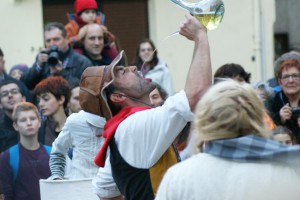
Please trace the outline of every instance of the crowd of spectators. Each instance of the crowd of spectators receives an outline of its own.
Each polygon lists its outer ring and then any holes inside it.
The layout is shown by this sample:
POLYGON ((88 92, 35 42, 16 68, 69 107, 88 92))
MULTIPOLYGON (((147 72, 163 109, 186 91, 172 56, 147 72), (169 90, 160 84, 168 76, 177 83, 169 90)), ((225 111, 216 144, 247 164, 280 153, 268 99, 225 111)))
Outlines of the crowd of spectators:
MULTIPOLYGON (((20 199, 40 200, 39 179, 64 180, 62 179, 94 178, 93 186, 100 199, 181 199, 191 199, 202 196, 206 199, 241 199, 245 193, 255 199, 284 196, 285 192, 279 189, 285 184, 298 184, 300 180, 296 165, 300 158, 295 158, 294 162, 290 162, 289 158, 281 155, 295 155, 299 153, 300 133, 300 53, 293 51, 284 54, 274 62, 274 78, 268 82, 260 81, 251 83, 251 73, 247 72, 239 63, 228 63, 220 66, 212 76, 209 48, 206 29, 191 15, 186 15, 186 19, 180 28, 180 34, 195 43, 194 52, 184 91, 174 92, 170 70, 166 62, 160 58, 153 42, 147 38, 137 44, 136 58, 132 66, 128 65, 125 53, 116 47, 116 35, 105 26, 105 14, 99 11, 95 0, 76 0, 74 5, 76 13, 68 15, 69 22, 65 25, 59 22, 46 23, 44 30, 44 39, 45 47, 37 55, 31 67, 24 64, 16 64, 7 72, 5 68, 4 52, 0 49, 0 197, 11 200, 20 199), (255 176, 264 178, 256 187, 251 176, 243 176, 240 182, 243 189, 232 196, 228 191, 233 190, 231 175, 237 177, 243 173, 261 172, 255 176), (278 182, 284 175, 268 176, 279 170, 281 164, 285 176, 283 183, 272 185, 278 189, 275 194, 258 195, 264 190, 269 191, 272 178, 278 182), (234 169, 223 178, 225 188, 218 180, 226 167, 234 169), (207 171, 211 172, 213 185, 207 187, 208 176, 207 171), (244 191, 247 187, 255 192, 251 195, 244 191), (215 189, 219 194, 211 194, 207 192, 215 189), (295 178, 289 175, 294 170, 295 178), (183 163, 175 164, 186 159, 183 163)), ((295 192, 288 197, 292 199, 299 193, 295 192)))

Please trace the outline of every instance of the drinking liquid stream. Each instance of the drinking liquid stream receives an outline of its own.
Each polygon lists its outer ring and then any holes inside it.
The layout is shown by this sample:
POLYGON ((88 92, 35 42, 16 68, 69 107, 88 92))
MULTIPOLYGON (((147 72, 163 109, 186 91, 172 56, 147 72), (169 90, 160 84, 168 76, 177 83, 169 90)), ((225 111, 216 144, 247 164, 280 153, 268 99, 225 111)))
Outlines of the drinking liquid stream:
MULTIPOLYGON (((207 28, 207 30, 212 30, 216 29, 221 22, 223 18, 225 11, 224 3, 220 0, 199 0, 199 1, 195 3, 191 3, 184 0, 169 0, 178 6, 190 12, 201 24, 207 28)), ((165 37, 159 44, 160 45, 162 44, 171 37, 179 34, 179 30, 165 37)), ((144 62, 141 68, 141 71, 143 71, 145 64, 150 60, 157 49, 158 48, 158 46, 144 62)))
POLYGON ((167 36, 160 42, 159 42, 157 46, 153 51, 150 56, 146 59, 145 60, 143 63, 143 64, 139 72, 141 74, 139 75, 145 76, 141 73, 145 70, 144 69, 145 64, 151 60, 153 55, 157 50, 159 46, 160 46, 166 42, 170 37, 175 36, 179 34, 179 31, 177 31, 167 36))

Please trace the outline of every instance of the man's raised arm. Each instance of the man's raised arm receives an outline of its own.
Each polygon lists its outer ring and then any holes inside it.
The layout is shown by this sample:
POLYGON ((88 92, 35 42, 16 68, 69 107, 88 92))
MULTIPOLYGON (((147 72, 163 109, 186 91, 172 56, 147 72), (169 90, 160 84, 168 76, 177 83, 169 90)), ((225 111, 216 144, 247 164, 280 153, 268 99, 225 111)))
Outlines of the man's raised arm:
POLYGON ((212 73, 210 55, 209 45, 206 28, 200 24, 198 20, 189 14, 186 14, 186 19, 180 27, 180 34, 184 36, 190 40, 193 40, 195 43, 192 61, 188 73, 185 87, 185 91, 188 98, 191 110, 193 111, 197 103, 202 96, 210 86, 212 83, 212 73))

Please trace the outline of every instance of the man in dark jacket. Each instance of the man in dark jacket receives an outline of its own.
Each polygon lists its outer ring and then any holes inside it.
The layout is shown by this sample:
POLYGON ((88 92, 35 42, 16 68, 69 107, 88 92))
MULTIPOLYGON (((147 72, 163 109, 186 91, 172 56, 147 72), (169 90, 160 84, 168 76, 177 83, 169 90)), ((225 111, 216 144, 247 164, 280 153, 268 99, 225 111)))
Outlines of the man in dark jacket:
POLYGON ((12 112, 15 105, 20 102, 24 102, 25 101, 25 97, 23 92, 19 86, 15 82, 11 80, 6 80, 8 81, 2 81, 0 84, 0 102, 3 109, 3 113, 0 117, 0 152, 4 152, 6 150, 10 147, 18 143, 19 139, 17 131, 13 128, 12 112))
POLYGON ((46 25, 44 34, 45 42, 46 49, 42 50, 38 55, 36 61, 28 72, 22 76, 21 80, 26 84, 29 89, 33 89, 40 81, 52 75, 60 75, 68 81, 72 78, 76 77, 76 78, 80 79, 82 73, 87 67, 92 66, 92 63, 84 56, 74 52, 72 48, 68 43, 66 31, 63 24, 55 22, 53 22, 46 25))
MULTIPOLYGON (((26 97, 26 101, 31 102, 31 97, 30 93, 28 89, 23 82, 20 81, 12 77, 5 72, 5 65, 4 54, 1 48, 0 49, 0 83, 4 81, 14 81, 23 92, 25 97, 26 97)), ((1 114, 1 110, 0 112, 1 114)))

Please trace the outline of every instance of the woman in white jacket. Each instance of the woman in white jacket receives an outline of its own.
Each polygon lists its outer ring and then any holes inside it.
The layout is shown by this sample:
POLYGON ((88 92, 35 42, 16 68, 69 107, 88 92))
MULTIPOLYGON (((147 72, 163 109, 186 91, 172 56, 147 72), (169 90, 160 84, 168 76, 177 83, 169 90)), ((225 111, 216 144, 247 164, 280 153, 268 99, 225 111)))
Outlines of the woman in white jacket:
POLYGON ((173 95, 174 91, 173 88, 172 79, 167 64, 157 56, 157 51, 153 51, 156 49, 153 42, 152 41, 148 39, 143 39, 138 46, 134 65, 137 66, 138 70, 140 70, 146 78, 150 78, 154 82, 155 82, 160 85, 163 89, 165 89, 169 96, 173 95))
POLYGON ((196 200, 200 199, 215 200, 254 200, 280 200, 285 199, 294 200, 299 199, 300 193, 299 187, 300 183, 300 150, 299 146, 290 147, 268 139, 269 135, 268 131, 263 120, 263 104, 250 84, 240 84, 231 80, 220 82, 207 91, 198 104, 194 121, 196 131, 195 148, 196 152, 201 152, 182 162, 171 167, 165 175, 157 193, 156 199, 170 200, 183 199, 196 200))

